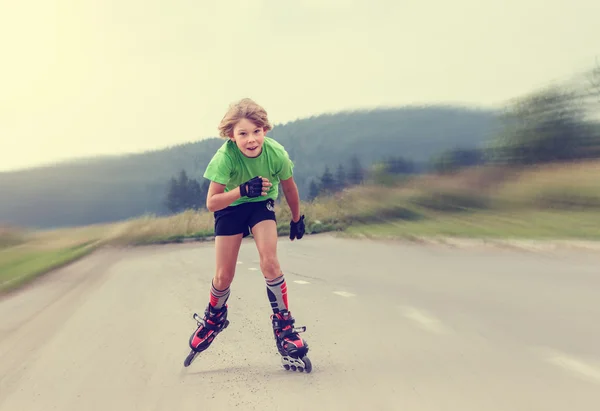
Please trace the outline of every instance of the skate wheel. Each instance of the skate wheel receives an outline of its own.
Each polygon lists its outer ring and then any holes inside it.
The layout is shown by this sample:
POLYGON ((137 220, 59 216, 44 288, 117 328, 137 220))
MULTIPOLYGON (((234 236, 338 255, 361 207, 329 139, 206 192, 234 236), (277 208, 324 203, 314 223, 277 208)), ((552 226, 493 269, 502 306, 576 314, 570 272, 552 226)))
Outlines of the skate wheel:
POLYGON ((297 369, 298 368, 294 365, 292 365, 291 368, 292 371, 296 371, 297 369))
POLYGON ((191 365, 197 354, 196 352, 192 350, 188 355, 185 360, 184 362, 184 366, 187 367, 191 365))
POLYGON ((289 370, 290 369, 290 365, 286 364, 282 366, 285 368, 283 369, 289 370))
POLYGON ((302 357, 302 361, 303 361, 305 365, 305 369, 306 373, 310 373, 312 370, 312 364, 310 360, 307 356, 303 356, 305 357, 302 357))

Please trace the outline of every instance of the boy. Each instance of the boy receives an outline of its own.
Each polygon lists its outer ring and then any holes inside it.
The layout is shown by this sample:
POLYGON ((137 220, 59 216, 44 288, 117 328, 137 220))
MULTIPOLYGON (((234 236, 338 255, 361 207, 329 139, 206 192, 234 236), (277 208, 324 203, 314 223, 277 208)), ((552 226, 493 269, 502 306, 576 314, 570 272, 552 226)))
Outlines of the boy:
POLYGON ((211 284, 210 299, 203 319, 194 314, 199 326, 190 338, 189 344, 192 350, 185 363, 187 367, 196 354, 207 349, 215 338, 229 323, 227 319, 227 305, 242 239, 252 233, 259 253, 261 270, 265 279, 267 294, 273 313, 271 317, 274 335, 284 368, 310 372, 312 367, 306 355, 309 346, 297 335, 306 328, 294 328, 294 319, 289 311, 286 281, 279 265, 276 250, 278 238, 274 202, 278 195, 278 185, 281 184, 292 215, 290 226, 290 240, 301 239, 305 232, 304 215, 300 215, 298 190, 293 178, 293 163, 282 145, 265 135, 272 127, 263 108, 250 99, 243 99, 230 107, 219 125, 220 136, 226 140, 210 161, 204 175, 210 182, 207 197, 207 209, 214 213, 215 224, 216 272, 211 284))

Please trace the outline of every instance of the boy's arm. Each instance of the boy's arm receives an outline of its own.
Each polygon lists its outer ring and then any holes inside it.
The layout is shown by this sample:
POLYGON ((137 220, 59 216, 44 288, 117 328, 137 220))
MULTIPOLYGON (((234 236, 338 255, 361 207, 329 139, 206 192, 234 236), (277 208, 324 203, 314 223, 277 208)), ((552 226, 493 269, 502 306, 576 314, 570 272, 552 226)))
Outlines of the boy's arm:
POLYGON ((298 188, 292 176, 288 180, 281 180, 281 183, 284 195, 289 206, 292 216, 292 220, 297 223, 300 219, 300 202, 298 188))
POLYGON ((208 189, 207 198, 206 204, 208 211, 213 212, 218 211, 225 208, 241 197, 240 189, 233 190, 225 193, 225 185, 221 184, 211 181, 208 189))
MULTIPOLYGON (((211 180, 208 191, 206 204, 208 211, 213 212, 218 211, 227 207, 242 196, 241 186, 228 192, 225 192, 225 185, 212 181, 211 180)), ((257 177, 243 184, 246 191, 250 190, 252 196, 266 196, 269 188, 272 185, 267 178, 257 177)))

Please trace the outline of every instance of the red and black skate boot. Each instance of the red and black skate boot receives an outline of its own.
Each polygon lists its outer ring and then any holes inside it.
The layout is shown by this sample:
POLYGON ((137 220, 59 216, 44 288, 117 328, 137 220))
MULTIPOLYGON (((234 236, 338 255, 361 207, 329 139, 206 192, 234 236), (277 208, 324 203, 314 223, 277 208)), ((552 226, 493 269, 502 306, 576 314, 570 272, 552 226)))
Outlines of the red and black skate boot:
POLYGON ((290 370, 310 373, 312 370, 312 365, 309 358, 306 355, 308 351, 308 345, 305 340, 299 337, 298 334, 306 331, 306 327, 294 327, 295 320, 289 311, 283 310, 271 316, 274 335, 276 342, 278 351, 282 357, 282 362, 283 366, 286 370, 290 370))
POLYGON ((197 313, 194 313, 193 317, 197 322, 197 328, 194 333, 190 336, 189 345, 192 351, 189 354, 184 363, 184 366, 189 366, 197 354, 202 352, 209 348, 209 347, 220 332, 224 330, 229 324, 229 320, 227 320, 227 305, 225 305, 220 309, 216 309, 209 303, 205 310, 204 317, 200 318, 197 313))

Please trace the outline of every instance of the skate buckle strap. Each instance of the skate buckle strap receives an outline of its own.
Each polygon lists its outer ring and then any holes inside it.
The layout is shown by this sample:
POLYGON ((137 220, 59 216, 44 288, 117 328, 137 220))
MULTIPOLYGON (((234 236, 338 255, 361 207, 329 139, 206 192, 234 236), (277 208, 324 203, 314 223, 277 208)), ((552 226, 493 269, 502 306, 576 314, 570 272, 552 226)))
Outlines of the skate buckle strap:
POLYGON ((282 318, 281 318, 277 315, 272 316, 273 325, 278 328, 283 328, 287 326, 293 326, 295 322, 295 320, 293 317, 289 316, 282 318))
POLYGON ((285 338, 289 336, 295 336, 299 333, 301 333, 306 331, 306 326, 301 326, 303 327, 294 327, 280 331, 279 338, 285 338))
POLYGON ((291 330, 293 330, 293 332, 297 333, 301 333, 306 331, 306 326, 302 326, 300 327, 295 327, 291 330))
POLYGON ((209 330, 216 331, 220 330, 223 323, 224 322, 216 323, 211 323, 204 319, 199 316, 195 313, 193 317, 197 322, 199 326, 202 325, 205 329, 209 330))

